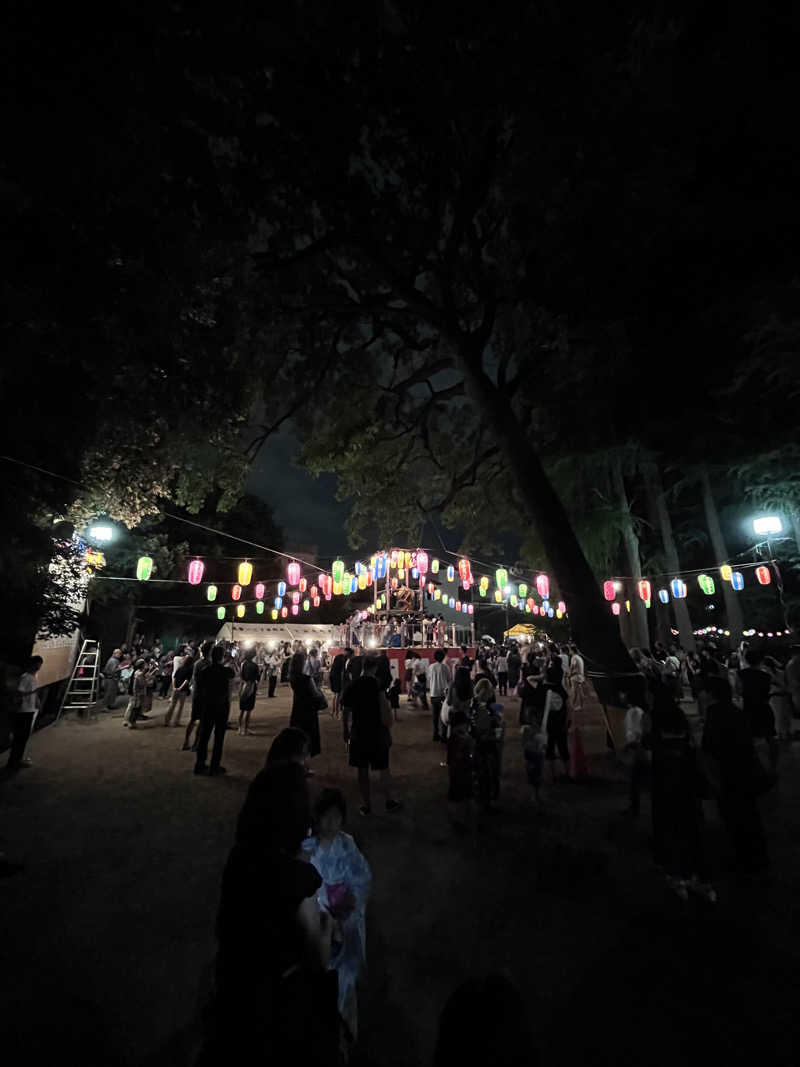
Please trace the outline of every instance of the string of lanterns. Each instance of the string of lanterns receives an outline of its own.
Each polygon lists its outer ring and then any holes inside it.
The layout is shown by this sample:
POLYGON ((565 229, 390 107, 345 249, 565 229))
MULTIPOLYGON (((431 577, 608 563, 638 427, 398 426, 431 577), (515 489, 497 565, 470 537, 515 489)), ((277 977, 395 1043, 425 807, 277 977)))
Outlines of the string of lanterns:
MULTIPOLYGON (((375 583, 386 580, 393 591, 412 581, 434 601, 469 615, 475 612, 474 603, 449 594, 428 576, 440 575, 443 563, 423 550, 393 549, 374 553, 367 562, 355 561, 352 572, 347 571, 343 559, 334 559, 329 572, 320 572, 316 583, 309 586, 299 561, 291 560, 286 569, 286 579, 278 579, 271 612, 273 619, 299 613, 300 608, 306 611, 312 606, 319 607, 322 600, 363 591, 375 583), (297 587, 291 593, 291 603, 284 604, 288 587, 297 587)), ((550 603, 550 578, 543 572, 536 577, 535 584, 541 603, 535 601, 526 582, 511 585, 507 569, 499 566, 495 571, 494 601, 522 612, 560 619, 567 614, 566 604, 561 600, 554 608, 550 603)), ((469 594, 475 587, 481 598, 488 598, 491 581, 488 574, 476 575, 471 560, 462 556, 456 565, 448 563, 443 570, 447 583, 455 583, 457 574, 461 589, 469 594)), ((236 603, 236 615, 243 618, 245 607, 240 602, 243 590, 252 583, 253 565, 248 559, 238 564, 237 581, 231 586, 231 598, 236 603)), ((188 565, 188 583, 194 586, 202 585, 205 573, 205 562, 195 557, 188 565)), ((152 558, 144 556, 137 561, 136 576, 139 581, 149 581, 155 568, 152 558)), ((254 587, 257 613, 263 614, 266 585, 259 581, 254 587)), ((219 588, 214 582, 206 585, 206 598, 210 604, 217 600, 219 588)), ((377 599, 382 607, 387 601, 383 591, 377 599)), ((218 606, 218 617, 223 618, 225 608, 218 606)))
MULTIPOLYGON (((688 595, 688 586, 682 578, 676 576, 669 584, 669 588, 660 588, 657 593, 659 600, 662 604, 668 604, 671 599, 685 599, 688 595)), ((613 614, 620 615, 622 605, 615 599, 622 588, 622 582, 608 579, 603 584, 604 599, 609 602, 613 614)), ((729 582, 735 591, 742 591, 745 585, 743 571, 735 571, 727 563, 719 568, 721 580, 729 582)), ((648 609, 652 606, 652 586, 649 580, 643 579, 637 582, 637 593, 648 609)), ((705 595, 712 596, 716 591, 716 582, 710 574, 700 573, 697 577, 698 586, 705 595)), ((770 585, 772 581, 772 574, 769 566, 761 564, 754 567, 756 580, 760 586, 770 585)), ((630 601, 625 600, 626 608, 630 612, 630 601)))

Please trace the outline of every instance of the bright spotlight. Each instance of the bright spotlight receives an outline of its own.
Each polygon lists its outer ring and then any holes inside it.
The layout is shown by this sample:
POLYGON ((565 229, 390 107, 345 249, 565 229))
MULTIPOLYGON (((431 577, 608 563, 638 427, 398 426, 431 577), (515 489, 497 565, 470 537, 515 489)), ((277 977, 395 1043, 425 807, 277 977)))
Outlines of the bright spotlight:
POLYGON ((106 525, 96 525, 89 528, 89 536, 92 541, 103 543, 110 542, 113 538, 113 528, 106 525))
POLYGON ((776 534, 782 532, 782 522, 779 516, 766 516, 757 518, 753 520, 753 529, 756 534, 761 535, 776 534))

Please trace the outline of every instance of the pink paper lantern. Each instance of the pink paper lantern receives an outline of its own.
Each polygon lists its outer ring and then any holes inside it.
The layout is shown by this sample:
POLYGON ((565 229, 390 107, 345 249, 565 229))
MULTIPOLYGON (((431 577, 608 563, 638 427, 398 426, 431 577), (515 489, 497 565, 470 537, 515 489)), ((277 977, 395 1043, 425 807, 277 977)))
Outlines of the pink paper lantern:
POLYGON ((262 600, 265 595, 265 587, 263 583, 257 583, 255 587, 255 595, 258 600, 262 600))
POLYGON ((290 585, 298 585, 301 575, 301 569, 300 564, 296 562, 291 562, 287 568, 287 578, 290 585))
POLYGON ((549 577, 545 574, 539 574, 536 579, 536 585, 538 593, 543 600, 549 598, 549 577))
POLYGON ((190 584, 197 585, 201 583, 203 577, 205 566, 202 560, 196 559, 190 562, 188 573, 188 580, 190 584))

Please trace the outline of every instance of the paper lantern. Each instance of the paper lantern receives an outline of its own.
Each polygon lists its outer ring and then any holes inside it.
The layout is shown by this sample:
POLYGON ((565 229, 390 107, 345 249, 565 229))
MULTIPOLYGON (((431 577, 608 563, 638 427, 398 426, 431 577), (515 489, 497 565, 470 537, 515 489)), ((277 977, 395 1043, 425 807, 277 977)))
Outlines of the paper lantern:
POLYGON ((615 616, 619 616, 621 611, 621 605, 617 602, 611 603, 611 608, 612 612, 615 616))
POLYGON ((277 620, 279 613, 277 609, 273 608, 271 611, 271 617, 273 620, 277 620))
POLYGON ((529 611, 532 611, 535 603, 532 597, 529 597, 526 602, 526 605, 529 611))
POLYGON ((449 607, 452 609, 455 605, 455 601, 453 597, 449 597, 449 607))
POLYGON ((438 602, 441 598, 441 590, 437 587, 434 591, 434 600, 438 602))
POLYGON ((732 572, 731 581, 732 588, 736 591, 741 591, 744 587, 744 580, 742 572, 732 572))
POLYGON ((427 574, 429 566, 429 559, 428 554, 424 551, 419 551, 417 554, 416 564, 420 574, 423 575, 427 574))
POLYGON ((357 560, 354 564, 354 572, 356 576, 360 575, 362 568, 361 562, 357 560))
POLYGON ((615 582, 608 580, 603 583, 603 591, 604 597, 608 602, 614 601, 616 595, 615 582))
POLYGON ((429 596, 433 596, 435 588, 434 584, 433 582, 429 582, 427 586, 427 592, 429 596))
POLYGON ((274 607, 279 610, 282 606, 282 598, 277 596, 274 600, 274 607))
POLYGON ((757 580, 760 585, 769 585, 771 582, 771 573, 769 567, 760 564, 755 570, 757 580))
POLYGON ((258 583, 255 587, 255 595, 258 600, 263 600, 265 593, 265 587, 263 583, 258 583))
POLYGON ((631 607, 630 601, 626 599, 625 604, 626 610, 629 614, 630 613, 631 607))
POLYGON ((349 583, 349 592, 352 593, 356 592, 358 589, 358 580, 355 575, 351 575, 349 583))
POLYGON ((542 610, 546 612, 550 610, 550 605, 549 600, 545 599, 542 602, 542 610))
POLYGON ((431 570, 433 574, 438 574, 440 566, 440 562, 438 558, 433 558, 431 565, 431 570))
POLYGON ((537 615, 540 613, 540 609, 538 605, 534 603, 532 610, 533 613, 537 615))
POLYGON ((199 585, 202 580, 205 568, 205 565, 202 560, 196 559, 189 564, 188 575, 188 580, 191 585, 199 585))
POLYGON ((312 585, 310 588, 309 593, 312 599, 318 596, 319 591, 317 585, 312 585))
POLYGON ((503 598, 503 591, 499 588, 495 590, 495 599, 497 603, 501 603, 503 598))
POLYGON ((333 582, 333 595, 337 596, 342 595, 342 584, 338 582, 333 582))
POLYGON ((375 570, 376 578, 381 579, 385 578, 386 574, 386 564, 387 562, 385 553, 382 552, 377 555, 375 570))
POLYGON ((344 562, 340 559, 338 559, 333 562, 331 571, 334 584, 342 584, 344 576, 344 562))
POLYGON ((292 602, 294 604, 298 604, 300 599, 300 594, 296 591, 291 594, 292 602))
POLYGON ((394 569, 398 567, 398 550, 392 548, 390 555, 390 567, 394 569))
POLYGON ((237 617, 242 618, 245 616, 245 604, 239 604, 236 609, 237 617))
POLYGON ((468 611, 469 615, 474 614, 474 606, 472 603, 468 603, 468 611))
POLYGON ((282 580, 278 582, 277 589, 277 595, 281 597, 285 596, 287 589, 287 583, 282 580))
POLYGON ((286 618, 288 615, 288 607, 284 605, 281 609, 280 614, 282 618, 286 618))
POLYGON ((226 609, 221 606, 217 608, 217 618, 220 620, 224 620, 226 613, 226 609))
POLYGON ((333 581, 330 575, 322 575, 320 579, 320 587, 324 596, 329 599, 333 590, 333 581))
POLYGON ((314 598, 313 596, 313 603, 315 608, 318 608, 320 605, 320 598, 319 596, 315 596, 314 598))
POLYGON ((242 589, 241 585, 237 584, 232 586, 231 592, 232 600, 237 601, 241 598, 242 589))
POLYGON ((638 583, 638 593, 641 600, 647 602, 651 600, 651 583, 647 580, 640 580, 638 583))
POLYGON ((702 574, 698 576, 698 583, 702 591, 707 595, 713 595, 715 591, 715 583, 712 577, 706 574, 702 574))
POLYGON ((673 597, 676 599, 684 599, 687 595, 687 587, 685 582, 679 578, 674 578, 670 584, 673 597))
POLYGON ((405 569, 401 567, 397 571, 397 576, 399 580, 404 581, 405 579, 405 569))
POLYGON ((300 577, 298 588, 301 593, 305 593, 308 587, 307 579, 304 577, 300 577))
POLYGON ((455 569, 453 565, 448 565, 446 573, 447 581, 450 582, 454 581, 455 575, 455 569))
POLYGON ((720 574, 721 578, 725 581, 731 581, 732 571, 731 565, 725 564, 720 567, 720 574))
POLYGON ((472 582, 472 578, 471 565, 469 559, 465 558, 461 558, 458 564, 459 574, 461 581, 465 586, 468 589, 472 582))
POLYGON ((152 558, 145 556, 138 558, 136 573, 136 577, 141 581, 146 581, 150 579, 153 567, 153 562, 152 558))
POLYGON ((536 583, 537 590, 540 596, 544 599, 549 598, 549 577, 545 574, 541 574, 537 576, 536 583))
POLYGON ((391 586, 394 591, 398 588, 399 582, 397 578, 392 578, 391 581, 391 586))
POLYGON ((557 605, 557 610, 564 614, 566 613, 566 606, 564 601, 559 601, 557 605))
POLYGON ((521 599, 526 599, 528 592, 528 587, 526 583, 520 583, 518 589, 518 594, 521 599))
POLYGON ((238 584, 245 586, 249 585, 252 579, 253 569, 253 565, 248 561, 244 561, 239 565, 238 572, 238 584))
POLYGON ((362 590, 366 589, 368 582, 368 576, 367 571, 362 569, 358 576, 358 588, 362 590))
POLYGON ((485 575, 481 577, 479 583, 479 588, 485 593, 486 590, 488 590, 489 582, 489 578, 485 575))
POLYGON ((264 613, 264 604, 263 600, 259 600, 256 604, 256 611, 259 615, 264 613))
POLYGON ((508 575, 507 570, 503 568, 498 568, 495 575, 497 588, 501 590, 505 587, 508 581, 508 575))
POLYGON ((516 608, 518 604, 518 599, 516 595, 512 594, 510 598, 510 602, 511 606, 516 608))
POLYGON ((548 616, 548 617, 553 618, 555 614, 554 608, 550 607, 547 612, 548 616))
POLYGON ((556 616, 559 620, 563 617, 563 613, 560 609, 556 609, 556 616))
POLYGON ((484 598, 487 594, 487 589, 481 586, 480 588, 479 586, 479 595, 484 598))
POLYGON ((420 573, 417 567, 413 567, 411 570, 411 578, 416 580, 420 577, 420 573))
POLYGON ((404 555, 405 569, 411 568, 413 561, 412 553, 410 551, 406 551, 404 555))
POLYGON ((667 604, 669 601, 669 593, 667 589, 663 588, 658 591, 658 595, 659 599, 662 604, 667 604))
POLYGON ((301 568, 299 562, 293 561, 287 566, 287 577, 289 585, 297 585, 300 579, 301 573, 301 568))
POLYGON ((293 616, 295 616, 299 614, 299 605, 294 603, 291 607, 291 612, 293 616))
POLYGON ((210 584, 207 588, 207 600, 211 602, 215 601, 218 593, 217 585, 210 584))

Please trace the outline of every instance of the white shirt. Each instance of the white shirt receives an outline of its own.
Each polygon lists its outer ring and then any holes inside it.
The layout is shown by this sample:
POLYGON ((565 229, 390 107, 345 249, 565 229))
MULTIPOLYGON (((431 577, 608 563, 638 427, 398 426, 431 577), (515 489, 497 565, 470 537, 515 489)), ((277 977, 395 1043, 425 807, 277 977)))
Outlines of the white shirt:
POLYGON ((627 710, 624 722, 624 731, 626 744, 632 744, 641 742, 643 731, 643 724, 644 710, 637 706, 632 706, 627 710))
POLYGON ((426 676, 428 672, 428 660, 421 658, 418 660, 414 661, 413 669, 416 676, 419 677, 426 676))
POLYGON ((496 662, 496 669, 498 673, 508 673, 508 665, 507 658, 504 654, 503 656, 498 656, 496 662))
POLYGON ((185 661, 185 657, 176 655, 173 659, 173 676, 184 663, 185 661))
POLYGON ((572 656, 569 662, 569 673, 572 678, 577 681, 585 681, 584 670, 584 662, 581 656, 576 653, 572 655, 572 656))
POLYGON ((22 695, 20 704, 17 710, 22 713, 35 714, 37 709, 36 684, 35 676, 29 672, 24 672, 21 677, 18 684, 18 692, 22 695))
POLYGON ((451 683, 451 675, 448 666, 443 662, 434 661, 428 672, 430 691, 431 698, 439 698, 445 696, 451 683))
POLYGON ((564 673, 568 672, 569 668, 569 658, 568 654, 564 653, 560 653, 560 657, 562 665, 562 668, 564 673))

